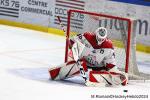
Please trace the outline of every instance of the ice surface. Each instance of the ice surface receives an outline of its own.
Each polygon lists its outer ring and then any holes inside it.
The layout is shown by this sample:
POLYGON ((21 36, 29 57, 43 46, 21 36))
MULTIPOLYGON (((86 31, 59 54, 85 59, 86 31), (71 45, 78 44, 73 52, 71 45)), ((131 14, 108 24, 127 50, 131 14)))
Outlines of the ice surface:
MULTIPOLYGON (((82 78, 79 76, 63 81, 53 81, 49 80, 48 68, 60 64, 64 62, 64 54, 65 38, 60 36, 45 33, 36 31, 28 30, 26 29, 13 27, 0 25, 0 100, 63 100, 90 100, 92 95, 96 96, 105 95, 132 95, 130 94, 137 95, 150 95, 150 82, 131 82, 128 86, 120 87, 88 87, 84 86, 82 78), (124 90, 128 90, 128 92, 124 92, 124 90)), ((137 57, 138 63, 140 70, 145 72, 150 73, 150 55, 143 53, 138 53, 137 57)), ((113 98, 106 99, 97 97, 98 100, 108 100, 117 99, 113 98)), ((143 100, 150 100, 150 97, 143 100)), ((126 100, 132 100, 130 97, 126 100)), ((118 100, 125 100, 124 98, 118 100)))

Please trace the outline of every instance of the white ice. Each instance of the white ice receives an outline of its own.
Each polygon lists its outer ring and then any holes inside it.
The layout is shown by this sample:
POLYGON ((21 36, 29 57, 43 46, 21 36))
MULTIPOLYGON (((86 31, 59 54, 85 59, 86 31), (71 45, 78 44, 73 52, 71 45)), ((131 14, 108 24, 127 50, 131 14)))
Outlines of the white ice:
MULTIPOLYGON (((136 83, 138 82, 133 82, 126 86, 120 87, 88 87, 84 86, 82 78, 78 76, 69 80, 63 81, 53 81, 49 80, 48 69, 49 68, 64 62, 64 56, 65 38, 61 36, 54 35, 36 31, 13 27, 0 25, 0 100, 63 100, 92 100, 91 95, 120 95, 150 95, 150 82, 145 82, 147 83, 142 82, 136 83), (128 92, 124 92, 124 90, 128 90, 128 92)), ((141 71, 146 71, 144 72, 150 73, 150 54, 141 53, 137 53, 139 58, 137 58, 139 67, 141 71)), ((116 100, 115 98, 111 98, 107 99, 101 98, 103 99, 97 97, 96 100, 112 100, 112 99, 116 100)), ((150 96, 149 98, 143 100, 150 100, 150 96)), ((133 100, 128 98, 127 100, 133 100)), ((120 100, 124 100, 126 99, 118 99, 120 100)), ((135 100, 137 99, 132 99, 135 100)))

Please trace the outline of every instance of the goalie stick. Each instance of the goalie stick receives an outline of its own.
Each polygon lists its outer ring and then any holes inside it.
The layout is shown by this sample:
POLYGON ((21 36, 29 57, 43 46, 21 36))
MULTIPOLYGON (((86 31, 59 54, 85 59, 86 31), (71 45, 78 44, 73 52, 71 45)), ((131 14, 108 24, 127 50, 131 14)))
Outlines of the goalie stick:
POLYGON ((65 37, 66 35, 66 31, 64 25, 63 25, 61 20, 60 17, 61 16, 57 16, 58 21, 60 26, 61 26, 61 29, 63 30, 65 37))
POLYGON ((78 41, 73 45, 72 49, 74 60, 76 61, 77 65, 78 66, 79 66, 80 73, 85 81, 86 83, 87 79, 87 78, 84 70, 82 66, 81 65, 80 61, 78 60, 80 60, 79 53, 80 52, 82 52, 85 46, 79 42, 78 41), (82 49, 81 48, 79 52, 79 44, 82 45, 83 48, 82 49))
MULTIPOLYGON (((86 82, 87 78, 84 71, 83 67, 82 67, 80 62, 79 59, 74 60, 76 61, 77 65, 79 65, 80 73, 84 80, 85 80, 86 82)), ((65 36, 66 36, 66 31, 64 25, 63 25, 61 20, 59 16, 57 16, 59 23, 63 31, 65 36)), ((79 58, 78 54, 77 53, 77 58, 79 58)))

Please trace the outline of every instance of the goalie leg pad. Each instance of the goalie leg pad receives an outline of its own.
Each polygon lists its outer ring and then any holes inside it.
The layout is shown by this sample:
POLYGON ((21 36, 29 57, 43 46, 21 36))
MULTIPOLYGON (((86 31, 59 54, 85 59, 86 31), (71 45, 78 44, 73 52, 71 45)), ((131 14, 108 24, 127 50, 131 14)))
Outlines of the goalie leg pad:
POLYGON ((49 73, 52 80, 55 80, 59 73, 60 69, 60 67, 57 67, 49 69, 49 73))
MULTIPOLYGON (((80 73, 79 68, 76 63, 75 61, 70 61, 68 62, 63 64, 55 68, 51 68, 49 71, 50 76, 52 80, 59 80, 71 77, 76 75, 80 73)), ((85 63, 84 64, 82 60, 81 64, 84 65, 84 67, 85 67, 85 63)), ((86 69, 86 68, 83 68, 85 69, 86 69)))
POLYGON ((116 84, 120 84, 124 86, 128 84, 128 74, 124 72, 120 71, 115 67, 111 69, 110 68, 109 72, 112 76, 112 82, 116 84))
POLYGON ((100 83, 104 84, 105 82, 105 85, 110 86, 116 85, 114 86, 119 85, 123 85, 123 86, 127 84, 127 77, 123 74, 118 73, 114 72, 104 71, 90 71, 89 76, 89 81, 92 82, 102 84, 100 83))
POLYGON ((111 81, 111 79, 109 73, 106 71, 90 71, 89 76, 89 81, 94 83, 105 84, 106 85, 107 84, 112 85, 110 81, 111 81))

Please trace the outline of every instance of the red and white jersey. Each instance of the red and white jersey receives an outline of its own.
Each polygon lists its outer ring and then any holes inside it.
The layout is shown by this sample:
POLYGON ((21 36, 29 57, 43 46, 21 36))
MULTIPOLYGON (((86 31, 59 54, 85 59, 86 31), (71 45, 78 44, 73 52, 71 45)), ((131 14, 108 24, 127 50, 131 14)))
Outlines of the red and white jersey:
POLYGON ((112 41, 108 39, 105 40, 102 44, 98 45, 96 39, 96 37, 94 33, 87 32, 83 34, 78 34, 77 37, 72 38, 74 39, 70 39, 70 42, 72 46, 73 44, 76 40, 78 40, 83 44, 84 44, 86 48, 87 49, 83 51, 82 56, 86 61, 88 66, 93 67, 104 67, 104 66, 110 69, 114 67, 116 65, 115 58, 114 47, 113 49, 112 41))

